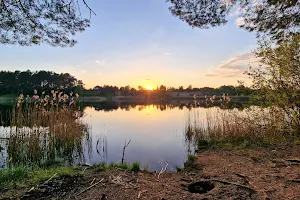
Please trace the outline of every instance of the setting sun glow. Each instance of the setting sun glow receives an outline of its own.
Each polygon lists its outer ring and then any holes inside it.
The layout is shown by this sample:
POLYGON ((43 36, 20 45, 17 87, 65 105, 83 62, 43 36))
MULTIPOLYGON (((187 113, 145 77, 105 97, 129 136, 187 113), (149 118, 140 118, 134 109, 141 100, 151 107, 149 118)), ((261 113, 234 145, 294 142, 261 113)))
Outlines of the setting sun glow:
POLYGON ((146 87, 147 90, 151 90, 152 92, 153 88, 153 87, 149 85, 147 86, 146 87))

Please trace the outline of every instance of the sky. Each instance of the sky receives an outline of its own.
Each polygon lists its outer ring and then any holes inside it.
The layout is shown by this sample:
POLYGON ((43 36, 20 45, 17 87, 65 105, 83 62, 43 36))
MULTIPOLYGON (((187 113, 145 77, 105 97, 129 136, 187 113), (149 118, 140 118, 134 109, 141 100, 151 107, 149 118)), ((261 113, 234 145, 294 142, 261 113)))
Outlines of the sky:
MULTIPOLYGON (((0 45, 0 70, 48 70, 60 73, 69 73, 84 82, 86 88, 92 88, 97 85, 138 86, 150 86, 154 87, 162 85, 175 87, 192 85, 194 87, 218 87, 224 85, 238 85, 237 80, 242 80, 249 84, 249 78, 242 73, 255 61, 252 53, 257 45, 255 33, 250 33, 236 25, 241 21, 234 10, 228 17, 229 22, 224 26, 207 29, 192 28, 184 22, 173 16, 168 9, 169 4, 162 0, 105 0, 97 1, 87 0, 88 5, 98 14, 91 17, 91 27, 85 31, 76 35, 78 43, 75 47, 66 48, 54 47, 44 44, 37 46, 24 47, 15 45, 0 45)), ((82 14, 87 13, 87 9, 81 7, 82 14)))

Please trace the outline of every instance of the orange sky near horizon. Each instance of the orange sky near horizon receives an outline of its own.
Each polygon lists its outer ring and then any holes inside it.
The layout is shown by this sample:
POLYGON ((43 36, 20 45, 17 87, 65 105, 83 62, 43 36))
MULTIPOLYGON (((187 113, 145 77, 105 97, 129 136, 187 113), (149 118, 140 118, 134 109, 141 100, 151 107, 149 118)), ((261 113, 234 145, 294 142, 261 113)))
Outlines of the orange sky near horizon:
POLYGON ((108 77, 104 79, 100 80, 96 78, 89 76, 88 77, 82 76, 78 76, 78 79, 82 79, 85 85, 85 88, 89 89, 94 87, 97 85, 101 86, 106 85, 111 85, 120 87, 128 85, 137 89, 139 85, 144 88, 151 87, 155 89, 161 85, 178 88, 180 86, 186 88, 190 85, 197 88, 204 87, 211 87, 215 88, 219 87, 223 85, 231 85, 238 86, 238 80, 241 80, 245 82, 245 85, 250 86, 251 82, 249 78, 245 77, 241 77, 237 78, 238 77, 221 78, 217 76, 213 77, 206 76, 201 74, 199 75, 194 75, 186 78, 178 77, 170 77, 162 78, 164 77, 156 78, 135 78, 133 77, 129 79, 124 78, 120 77, 116 78, 110 78, 108 77))

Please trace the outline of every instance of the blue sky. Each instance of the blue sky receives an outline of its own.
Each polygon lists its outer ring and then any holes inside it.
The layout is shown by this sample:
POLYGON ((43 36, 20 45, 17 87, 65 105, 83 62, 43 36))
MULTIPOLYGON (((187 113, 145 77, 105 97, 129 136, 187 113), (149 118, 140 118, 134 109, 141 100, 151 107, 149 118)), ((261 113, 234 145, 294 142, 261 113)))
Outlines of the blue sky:
MULTIPOLYGON (((231 84, 236 85, 238 80, 246 80, 242 73, 247 67, 249 61, 253 62, 253 56, 250 52, 256 48, 256 40, 255 35, 237 27, 236 21, 238 17, 233 13, 228 17, 229 21, 225 26, 203 30, 189 27, 186 23, 171 15, 168 9, 168 4, 163 0, 111 0, 93 1, 89 0, 88 2, 98 16, 92 16, 91 27, 75 36, 79 43, 74 48, 65 48, 53 47, 45 45, 25 47, 9 45, 0 45, 1 70, 51 70, 59 73, 68 72, 84 82, 87 88, 105 84, 122 86, 121 85, 141 86, 151 85, 155 87, 161 84, 174 87, 192 85, 196 87, 210 86, 215 87, 231 84)), ((87 11, 83 6, 82 13, 87 11)))

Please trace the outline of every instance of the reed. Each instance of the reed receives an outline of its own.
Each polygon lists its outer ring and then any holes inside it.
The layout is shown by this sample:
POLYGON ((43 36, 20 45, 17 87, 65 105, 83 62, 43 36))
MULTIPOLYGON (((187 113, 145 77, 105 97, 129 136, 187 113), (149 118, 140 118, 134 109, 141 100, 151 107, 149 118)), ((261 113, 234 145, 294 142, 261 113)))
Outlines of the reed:
POLYGON ((43 92, 40 98, 35 90, 33 97, 25 97, 21 94, 12 110, 9 134, 9 140, 7 145, 7 149, 9 157, 9 165, 15 166, 22 165, 35 166, 33 165, 41 166, 49 161, 54 161, 58 159, 61 159, 70 164, 74 162, 78 162, 84 160, 83 148, 91 143, 88 126, 82 121, 83 112, 76 105, 77 94, 73 95, 72 93, 68 95, 61 92, 52 91, 50 95, 45 95, 43 92))
POLYGON ((199 119, 199 114, 195 109, 190 110, 186 118, 185 135, 186 140, 193 144, 201 148, 206 147, 210 147, 222 144, 236 144, 240 145, 257 144, 263 144, 267 145, 272 144, 286 143, 295 138, 296 137, 294 129, 290 125, 284 113, 284 111, 277 108, 263 108, 254 107, 240 111, 236 109, 230 110, 223 110, 219 108, 211 108, 207 110, 203 119, 199 119))

